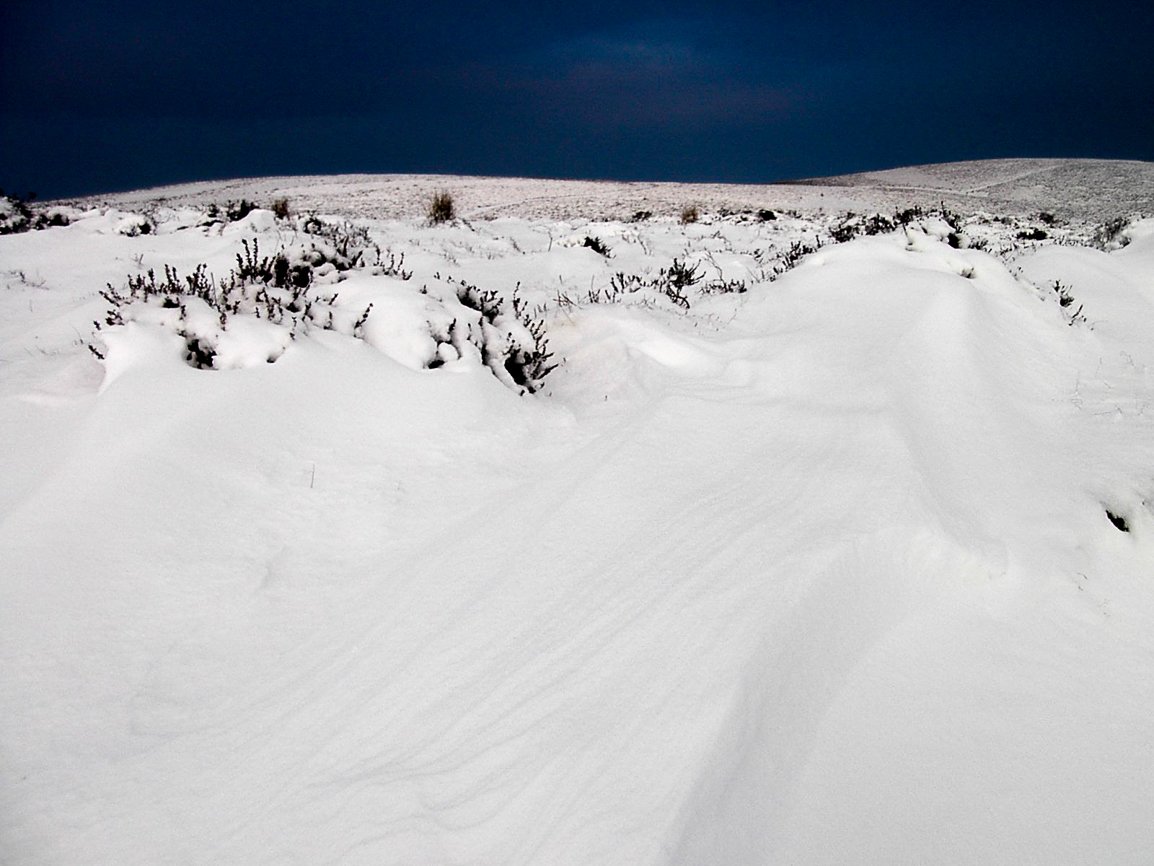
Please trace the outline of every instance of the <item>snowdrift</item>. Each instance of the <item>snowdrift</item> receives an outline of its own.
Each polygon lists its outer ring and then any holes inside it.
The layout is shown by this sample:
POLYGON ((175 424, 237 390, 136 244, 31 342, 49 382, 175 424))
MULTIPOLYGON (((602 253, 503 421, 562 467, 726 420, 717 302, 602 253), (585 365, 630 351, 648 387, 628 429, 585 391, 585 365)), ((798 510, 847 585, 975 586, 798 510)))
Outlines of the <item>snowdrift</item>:
MULTIPOLYGON (((233 221, 171 198, 126 210, 78 202, 65 225, 0 239, 0 849, 11 863, 1149 863, 1154 846, 1154 379, 1154 223, 1128 213, 1112 228, 1055 214, 915 209, 896 192, 876 220, 771 201, 684 224, 663 214, 635 221, 508 216, 539 187, 500 180, 454 224, 361 217, 357 182, 330 180, 324 208, 280 218, 260 207, 233 221), (156 290, 130 291, 152 269, 156 290)), ((444 183, 409 184, 418 200, 444 183)), ((629 186, 606 193, 631 210, 629 186)))

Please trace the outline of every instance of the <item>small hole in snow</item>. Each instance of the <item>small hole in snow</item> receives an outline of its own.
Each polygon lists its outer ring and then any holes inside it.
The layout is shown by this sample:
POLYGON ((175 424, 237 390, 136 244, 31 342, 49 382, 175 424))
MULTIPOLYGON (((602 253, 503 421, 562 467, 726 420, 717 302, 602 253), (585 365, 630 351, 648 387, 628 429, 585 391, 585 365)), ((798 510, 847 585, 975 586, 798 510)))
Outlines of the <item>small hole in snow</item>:
POLYGON ((1106 509, 1106 515, 1115 528, 1122 532, 1128 533, 1130 530, 1128 523, 1124 517, 1115 513, 1108 509, 1106 509))

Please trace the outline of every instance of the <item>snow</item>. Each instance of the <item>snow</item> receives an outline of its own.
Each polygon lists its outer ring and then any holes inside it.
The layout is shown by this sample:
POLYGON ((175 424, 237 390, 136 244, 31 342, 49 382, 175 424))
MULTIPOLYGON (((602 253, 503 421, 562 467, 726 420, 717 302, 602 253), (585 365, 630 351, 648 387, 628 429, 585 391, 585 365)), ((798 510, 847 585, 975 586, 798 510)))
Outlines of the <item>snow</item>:
POLYGON ((677 218, 687 205, 696 205, 703 214, 760 209, 832 214, 848 210, 885 213, 896 205, 929 208, 943 203, 955 211, 983 210, 1003 215, 1034 213, 1044 209, 1062 218, 1104 222, 1111 218, 1149 212, 1154 206, 1150 192, 1154 177, 1154 164, 1148 162, 1087 160, 1005 159, 935 165, 774 185, 686 184, 409 175, 359 175, 246 179, 192 183, 92 198, 79 203, 85 206, 97 203, 129 210, 157 205, 172 208, 202 207, 245 199, 269 203, 284 197, 296 208, 324 213, 331 207, 348 216, 389 220, 422 218, 434 192, 451 189, 458 212, 470 219, 590 220, 595 219, 627 220, 640 211, 651 211, 655 216, 677 218))
MULTIPOLYGON (((0 858, 12 863, 1148 863, 1154 850, 1154 597, 1153 220, 1132 222, 1122 249, 1094 248, 1098 203, 1029 200, 1021 209, 965 211, 961 230, 930 214, 887 232, 834 245, 828 231, 845 215, 791 186, 745 192, 782 217, 717 213, 711 188, 662 187, 661 200, 699 203, 702 222, 680 226, 673 207, 644 222, 621 220, 654 201, 652 188, 489 179, 333 178, 239 182, 70 209, 71 225, 0 238, 0 858), (124 324, 92 328, 110 309, 99 291, 164 264, 224 277, 253 237, 265 256, 310 242, 301 224, 259 209, 235 224, 205 221, 204 201, 315 196, 322 220, 352 220, 413 272, 410 280, 365 267, 333 272, 311 295, 332 300, 334 328, 297 326, 229 313, 211 370, 189 367, 180 330, 218 327, 155 301, 131 304, 124 324), (544 322, 557 366, 532 395, 484 357, 524 333, 510 301, 516 286, 527 309, 544 322), (674 259, 697 266, 703 280, 743 281, 745 293, 686 291, 688 310, 662 292, 658 278, 674 259), (463 221, 430 227, 419 213, 431 191, 460 187, 469 198, 463 221), (506 304, 490 321, 461 301, 461 283, 499 291, 506 304), (1038 209, 1067 214, 1043 242, 1017 239, 1038 209), (779 275, 774 268, 795 241, 825 245, 779 275), (640 276, 644 285, 605 302, 617 273, 640 276), (153 222, 148 235, 119 231, 133 216, 153 222), (610 259, 583 245, 599 237, 610 259), (1063 308, 1054 280, 1075 299, 1063 308)), ((845 181, 842 210, 891 214, 918 199, 845 181)), ((1015 197, 1004 165, 919 171, 922 178, 957 175, 1015 197)), ((1110 175, 1112 164, 1045 167, 1110 175)))

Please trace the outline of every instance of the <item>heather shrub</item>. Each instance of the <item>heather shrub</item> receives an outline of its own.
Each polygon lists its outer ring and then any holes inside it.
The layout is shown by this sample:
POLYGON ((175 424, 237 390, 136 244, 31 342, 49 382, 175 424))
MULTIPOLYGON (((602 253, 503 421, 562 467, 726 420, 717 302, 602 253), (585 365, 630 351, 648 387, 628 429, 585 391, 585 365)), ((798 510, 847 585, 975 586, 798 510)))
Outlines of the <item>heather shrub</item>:
POLYGON ((448 191, 442 190, 434 194, 427 208, 427 215, 430 222, 434 224, 439 224, 452 221, 456 216, 455 203, 452 195, 448 191))

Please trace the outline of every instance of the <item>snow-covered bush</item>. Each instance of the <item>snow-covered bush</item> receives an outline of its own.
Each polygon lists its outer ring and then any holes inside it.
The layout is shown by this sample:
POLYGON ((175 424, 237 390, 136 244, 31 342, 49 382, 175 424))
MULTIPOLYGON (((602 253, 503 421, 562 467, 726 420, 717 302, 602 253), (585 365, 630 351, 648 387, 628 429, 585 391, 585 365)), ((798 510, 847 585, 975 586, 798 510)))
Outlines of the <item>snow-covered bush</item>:
POLYGON ((229 222, 237 222, 243 219, 259 207, 253 202, 243 198, 236 202, 231 201, 226 204, 225 211, 225 216, 229 222))
POLYGON ((254 211, 259 209, 258 204, 243 198, 237 201, 229 200, 222 206, 215 203, 209 204, 206 211, 207 224, 224 222, 231 223, 238 222, 247 217, 254 211))
POLYGON ((53 227, 63 227, 71 224, 71 219, 65 209, 61 208, 52 208, 44 212, 37 214, 34 223, 34 227, 38 230, 53 227))
POLYGON ((943 203, 939 207, 926 210, 918 206, 896 211, 892 221, 895 227, 912 227, 920 226, 938 235, 952 247, 958 250, 966 245, 963 230, 963 220, 961 216, 947 208, 943 203), (941 232, 933 231, 932 222, 945 227, 941 232))
POLYGON ((586 299, 591 303, 613 303, 628 295, 647 289, 652 290, 664 296, 684 310, 691 309, 687 290, 700 284, 699 291, 701 295, 739 294, 748 291, 744 280, 718 278, 703 283, 704 275, 700 271, 701 264, 692 264, 675 258, 667 268, 661 268, 655 276, 647 276, 617 272, 611 277, 609 287, 604 290, 590 290, 586 299))
POLYGON ((18 196, 4 195, 0 192, 0 234, 11 234, 26 231, 31 228, 33 216, 31 210, 26 202, 18 196))
POLYGON ((56 207, 39 212, 34 211, 28 201, 18 196, 4 194, 0 190, 0 235, 18 233, 31 230, 40 230, 52 227, 70 225, 70 219, 64 208, 56 207))
POLYGON ((748 290, 748 286, 744 280, 733 279, 727 280, 719 278, 705 283, 699 289, 700 294, 705 295, 738 294, 745 294, 748 290))
POLYGON ((336 272, 343 272, 358 268, 371 268, 373 273, 407 280, 411 278, 411 271, 404 271, 404 254, 397 255, 388 250, 383 250, 373 242, 366 228, 349 222, 331 223, 310 215, 300 222, 301 230, 312 237, 300 250, 299 258, 318 270, 329 264, 336 272))
POLYGON ((351 270, 366 269, 372 273, 408 281, 413 272, 404 269, 404 253, 397 254, 374 243, 365 228, 348 222, 329 223, 311 214, 298 222, 297 227, 305 236, 304 242, 283 248, 276 256, 259 260, 251 255, 246 241, 244 257, 238 255, 238 273, 247 278, 253 276, 281 287, 289 285, 306 286, 315 283, 331 283, 343 281, 351 270))
POLYGON ((369 314, 371 305, 358 314, 337 305, 338 294, 315 296, 310 293, 311 281, 297 282, 289 278, 290 272, 280 267, 285 257, 261 257, 256 239, 250 245, 246 239, 243 254, 237 254, 237 267, 219 284, 202 263, 182 279, 175 268, 165 265, 162 280, 152 268, 145 274, 130 276, 122 289, 108 285, 101 295, 110 305, 103 321, 94 322, 98 338, 88 347, 100 360, 106 357, 108 329, 122 328, 131 322, 156 326, 174 333, 184 340, 184 360, 197 369, 219 369, 232 366, 247 366, 257 356, 270 363, 278 359, 290 341, 313 328, 334 330, 358 336, 369 314))
POLYGON ((894 212, 893 222, 898 226, 906 226, 926 216, 926 212, 919 206, 915 206, 894 212))
POLYGON ((515 289, 510 304, 512 315, 505 313, 506 300, 494 290, 483 290, 464 281, 456 284, 456 296, 461 306, 480 315, 475 321, 466 320, 463 326, 455 319, 444 334, 433 334, 438 344, 438 353, 428 366, 436 367, 451 359, 442 347, 447 345, 459 358, 467 349, 466 343, 476 349, 482 364, 489 368, 499 380, 528 393, 535 393, 542 388, 545 378, 558 366, 553 363, 543 318, 533 314, 515 289))
POLYGON ((801 240, 793 241, 788 249, 781 254, 778 261, 773 267, 771 279, 775 279, 796 267, 805 257, 814 253, 821 247, 820 241, 813 246, 801 240))
POLYGON ((116 227, 117 232, 122 235, 129 237, 134 237, 152 234, 154 229, 152 221, 147 216, 136 214, 130 214, 121 219, 116 227))
POLYGON ((847 213, 845 218, 838 224, 829 230, 835 243, 842 243, 847 242, 861 235, 872 236, 895 230, 895 222, 880 214, 875 214, 868 216, 859 216, 852 213, 847 213))
POLYGON ((1124 234, 1131 221, 1125 217, 1118 217, 1107 222, 1098 228, 1093 237, 1094 244, 1100 249, 1107 251, 1123 248, 1129 243, 1129 238, 1124 234))
POLYGON ((590 291, 589 300, 594 303, 612 303, 629 294, 633 294, 644 289, 650 289, 666 297, 677 306, 685 310, 690 309, 690 303, 685 290, 699 283, 704 276, 698 272, 699 265, 693 265, 674 259, 669 267, 660 269, 656 276, 645 276, 622 272, 615 273, 611 278, 609 288, 603 293, 590 291))
POLYGON ((1047 232, 1040 228, 1035 227, 1029 229, 1023 230, 1017 233, 1016 237, 1018 240, 1031 241, 1039 241, 1046 240, 1049 236, 1047 232))
MULTIPOLYGON (((315 238, 295 251, 262 254, 258 239, 244 240, 229 274, 219 282, 202 263, 184 277, 172 265, 129 277, 123 286, 108 285, 100 294, 109 304, 102 320, 96 321, 90 352, 106 361, 126 337, 131 326, 158 329, 179 337, 183 360, 193 368, 218 370, 275 362, 295 339, 316 329, 334 331, 365 340, 388 353, 379 333, 367 336, 365 327, 374 304, 341 304, 339 292, 318 290, 323 278, 336 272, 334 262, 362 268, 371 276, 385 276, 405 282, 412 274, 402 270, 403 256, 381 255, 374 245, 378 265, 366 265, 363 247, 354 241, 368 236, 342 230, 329 234, 330 242, 315 238), (323 267, 315 268, 309 254, 325 258, 323 267)), ((506 385, 523 393, 537 393, 554 367, 542 316, 529 310, 515 289, 510 303, 497 292, 449 279, 453 294, 439 302, 432 297, 427 332, 434 350, 423 364, 431 369, 464 359, 483 365, 506 385)), ((363 280, 356 289, 364 293, 363 280)))

